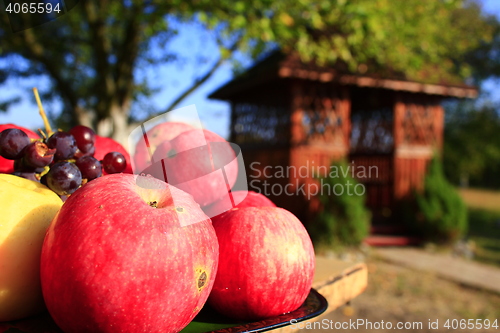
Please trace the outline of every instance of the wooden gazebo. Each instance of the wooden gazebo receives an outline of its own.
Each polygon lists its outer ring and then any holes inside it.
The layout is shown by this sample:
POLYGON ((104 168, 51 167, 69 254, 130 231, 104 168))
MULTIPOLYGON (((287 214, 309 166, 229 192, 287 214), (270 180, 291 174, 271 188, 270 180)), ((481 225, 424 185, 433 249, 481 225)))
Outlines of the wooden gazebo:
MULTIPOLYGON (((422 186, 427 163, 442 146, 444 114, 441 101, 446 98, 474 98, 477 94, 476 88, 464 85, 432 84, 405 80, 403 76, 394 74, 385 75, 351 73, 335 68, 326 68, 302 63, 297 57, 284 55, 278 52, 271 55, 244 73, 211 94, 209 98, 229 101, 231 105, 231 128, 230 141, 239 145, 242 150, 249 182, 257 176, 264 177, 264 167, 268 166, 272 168, 329 166, 332 160, 344 158, 355 168, 364 167, 373 171, 357 179, 365 185, 368 206, 372 211, 374 224, 391 216, 398 201, 403 199, 422 186)), ((304 221, 318 208, 318 200, 308 200, 302 195, 276 195, 269 193, 273 201, 294 213, 304 221)), ((283 177, 274 177, 266 181, 276 184, 296 186, 300 182, 312 182, 311 177, 305 179, 292 172, 283 177)), ((249 189, 264 182, 254 182, 249 189)))

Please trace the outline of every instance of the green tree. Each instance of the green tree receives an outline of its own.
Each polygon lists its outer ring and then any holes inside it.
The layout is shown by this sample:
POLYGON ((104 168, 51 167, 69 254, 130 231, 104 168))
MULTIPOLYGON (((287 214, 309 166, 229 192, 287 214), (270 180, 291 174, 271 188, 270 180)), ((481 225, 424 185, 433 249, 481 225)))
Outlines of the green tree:
POLYGON ((439 158, 433 158, 429 166, 424 182, 424 191, 416 193, 416 210, 412 212, 414 223, 411 224, 428 240, 445 243, 455 241, 465 234, 468 228, 467 219, 467 207, 456 190, 446 179, 442 167, 442 163, 439 158))
MULTIPOLYGON (((338 175, 326 175, 319 178, 320 186, 324 191, 318 196, 321 203, 321 209, 313 221, 307 227, 316 249, 334 248, 346 246, 359 246, 364 239, 368 235, 370 224, 371 215, 365 204, 365 195, 357 195, 351 190, 359 183, 347 173, 339 172, 338 175), (337 196, 333 193, 341 193, 337 196)), ((344 161, 331 163, 330 170, 339 170, 343 171, 348 170, 348 164, 344 161)))
POLYGON ((500 165, 500 123, 500 116, 498 112, 498 106, 488 103, 478 106, 472 101, 450 103, 446 108, 446 120, 444 136, 443 159, 445 173, 453 183, 467 186, 469 184, 482 187, 500 187, 500 176, 498 172, 500 165))
MULTIPOLYGON (((460 0, 409 0, 403 1, 381 0, 300 0, 194 1, 124 0, 120 1, 100 0, 84 0, 70 12, 50 23, 16 33, 11 33, 6 15, 1 15, 0 40, 0 59, 4 65, 0 70, 0 83, 11 78, 30 78, 48 75, 52 85, 44 91, 44 99, 59 98, 64 104, 63 120, 69 124, 80 123, 96 128, 100 135, 109 135, 123 142, 131 127, 148 118, 171 109, 212 76, 224 61, 233 60, 237 50, 256 59, 270 49, 278 47, 287 52, 297 52, 304 61, 314 60, 321 64, 343 61, 351 70, 382 67, 392 72, 402 73, 406 78, 436 82, 444 79, 452 83, 471 75, 471 68, 465 57, 481 43, 489 43, 493 30, 476 5, 460 0), (132 110, 135 101, 151 96, 156 92, 153 85, 137 73, 143 68, 171 61, 177 56, 169 48, 176 32, 171 20, 194 22, 214 32, 219 48, 219 57, 205 73, 201 73, 185 91, 170 105, 140 117, 132 110)), ((8 101, 3 101, 4 110, 8 101)))
MULTIPOLYGON (((500 23, 496 17, 486 17, 485 19, 488 23, 491 32, 492 39, 480 41, 477 47, 473 49, 465 55, 465 60, 473 70, 472 74, 476 82, 479 82, 485 79, 494 77, 498 78, 500 74, 500 23)), ((471 17, 471 21, 475 19, 471 17)), ((474 25, 476 23, 470 23, 474 25)))

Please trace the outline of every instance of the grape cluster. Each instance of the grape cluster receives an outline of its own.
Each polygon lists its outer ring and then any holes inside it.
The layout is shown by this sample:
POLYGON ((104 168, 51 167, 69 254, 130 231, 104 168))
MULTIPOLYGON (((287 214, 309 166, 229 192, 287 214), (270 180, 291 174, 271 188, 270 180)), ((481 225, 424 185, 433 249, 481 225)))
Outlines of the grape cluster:
POLYGON ((31 140, 21 129, 6 129, 0 133, 0 156, 14 161, 14 170, 13 174, 24 178, 41 182, 62 197, 70 195, 85 183, 101 176, 103 168, 107 173, 119 173, 125 170, 127 161, 124 156, 117 152, 110 152, 100 161, 93 157, 95 150, 95 134, 92 129, 81 125, 73 127, 69 132, 57 131, 45 139, 31 140))

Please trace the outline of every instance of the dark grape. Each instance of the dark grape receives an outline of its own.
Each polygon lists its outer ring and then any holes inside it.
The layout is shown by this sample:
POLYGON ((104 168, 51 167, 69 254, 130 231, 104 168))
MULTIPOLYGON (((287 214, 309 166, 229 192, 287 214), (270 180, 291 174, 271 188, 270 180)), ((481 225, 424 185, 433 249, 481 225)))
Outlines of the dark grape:
POLYGON ((23 152, 24 152, 23 160, 24 164, 29 167, 36 168, 42 168, 52 163, 56 149, 50 149, 45 143, 38 141, 34 141, 25 147, 23 152))
POLYGON ((88 152, 86 153, 84 153, 78 149, 77 150, 75 153, 74 157, 77 159, 82 157, 85 156, 94 156, 95 150, 95 146, 92 146, 88 152))
POLYGON ((11 174, 13 175, 38 182, 40 182, 39 176, 34 172, 16 171, 15 171, 11 174))
POLYGON ((108 152, 104 157, 102 163, 104 169, 107 173, 111 174, 115 173, 119 173, 125 170, 127 163, 125 158, 121 153, 115 152, 108 152))
POLYGON ((21 159, 18 159, 14 160, 13 167, 15 171, 19 170, 32 169, 24 164, 22 157, 21 159))
POLYGON ((80 151, 85 154, 88 153, 95 143, 95 132, 88 127, 81 125, 77 125, 70 130, 69 133, 72 134, 76 141, 77 146, 80 151))
POLYGON ((46 182, 48 187, 57 194, 61 196, 71 194, 79 188, 82 182, 82 175, 80 171, 77 166, 73 163, 67 162, 58 162, 51 166, 50 170, 47 174, 46 182))
POLYGON ((56 150, 54 156, 54 160, 58 161, 63 160, 67 160, 73 158, 77 149, 75 138, 70 134, 66 132, 57 132, 51 135, 47 141, 47 146, 50 148, 55 148, 56 150))
POLYGON ((40 173, 44 171, 44 168, 42 167, 34 167, 27 165, 23 158, 15 160, 14 159, 14 164, 13 166, 15 171, 32 172, 36 173, 40 173))
POLYGON ((102 174, 102 168, 101 164, 98 160, 91 156, 85 156, 78 159, 75 164, 78 167, 82 174, 82 178, 86 179, 90 181, 101 176, 102 174))
POLYGON ((7 159, 13 160, 21 158, 23 149, 30 143, 30 139, 25 132, 19 129, 12 128, 4 130, 0 133, 0 156, 1 156, 7 159))

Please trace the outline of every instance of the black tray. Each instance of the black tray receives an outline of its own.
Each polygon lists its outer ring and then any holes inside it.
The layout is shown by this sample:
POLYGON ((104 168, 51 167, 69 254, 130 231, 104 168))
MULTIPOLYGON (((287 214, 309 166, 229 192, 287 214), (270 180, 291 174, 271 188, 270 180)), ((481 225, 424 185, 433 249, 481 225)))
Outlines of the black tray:
POLYGON ((251 332, 262 332, 290 325, 292 319, 295 323, 316 317, 325 311, 328 305, 326 299, 312 288, 306 300, 299 308, 292 312, 263 320, 257 322, 243 323, 234 321, 217 313, 211 308, 204 308, 187 327, 182 330, 181 333, 193 333, 218 332, 222 333, 251 332))
MULTIPOLYGON (((191 323, 180 332, 183 333, 200 333, 211 332, 215 333, 256 332, 262 332, 286 326, 291 325, 291 320, 298 322, 313 318, 319 315, 325 311, 328 305, 326 299, 312 288, 306 300, 299 308, 292 312, 256 322, 237 322, 221 315, 216 312, 208 306, 204 307, 191 323)), ((62 332, 54 322, 48 313, 21 320, 10 322, 0 322, 0 333, 58 333, 62 332)))

